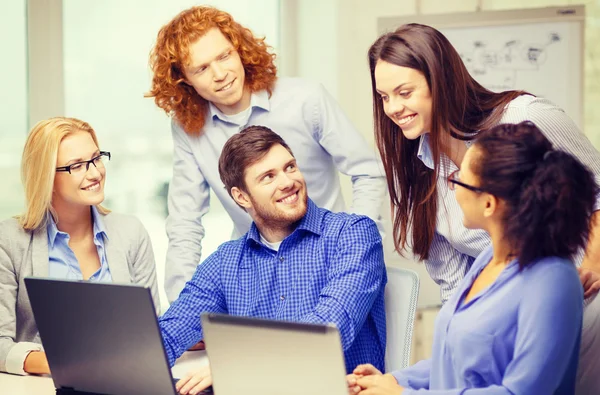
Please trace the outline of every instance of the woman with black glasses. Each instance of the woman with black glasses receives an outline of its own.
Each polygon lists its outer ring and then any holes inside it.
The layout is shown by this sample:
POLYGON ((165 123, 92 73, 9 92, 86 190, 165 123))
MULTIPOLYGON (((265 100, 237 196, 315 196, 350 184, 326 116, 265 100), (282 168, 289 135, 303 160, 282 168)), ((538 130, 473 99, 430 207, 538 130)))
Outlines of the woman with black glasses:
POLYGON ((111 157, 111 153, 100 150, 94 130, 85 122, 71 118, 58 117, 42 121, 34 126, 27 139, 22 157, 21 172, 25 193, 25 210, 22 215, 0 222, 0 371, 16 374, 37 374, 50 373, 24 285, 25 276, 51 277, 59 279, 101 282, 137 283, 151 288, 155 306, 159 308, 154 258, 150 239, 143 225, 134 217, 112 213, 102 206, 107 164, 111 157))
POLYGON ((575 390, 583 316, 583 290, 572 258, 587 242, 590 235, 590 222, 599 190, 592 172, 569 153, 554 149, 551 142, 530 121, 515 125, 503 124, 481 133, 475 143, 467 150, 458 173, 453 173, 448 180, 463 213, 463 225, 469 229, 482 229, 490 235, 491 245, 480 253, 454 293, 440 311, 436 320, 432 357, 404 370, 383 375, 370 365, 360 365, 348 379, 351 394, 391 395, 420 393, 445 394, 489 394, 502 395, 573 394, 575 390))

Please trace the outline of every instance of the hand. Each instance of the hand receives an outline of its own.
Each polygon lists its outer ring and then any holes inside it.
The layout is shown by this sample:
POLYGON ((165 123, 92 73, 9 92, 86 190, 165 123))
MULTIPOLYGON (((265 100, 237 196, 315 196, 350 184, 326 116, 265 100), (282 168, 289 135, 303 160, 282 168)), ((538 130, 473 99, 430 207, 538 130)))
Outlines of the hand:
POLYGON ((207 388, 212 385, 212 377, 210 367, 207 365, 195 372, 191 372, 179 380, 176 384, 176 389, 180 394, 185 395, 189 394, 191 395, 195 395, 199 393, 207 388))
POLYGON ((580 280, 583 286, 584 292, 584 298, 587 298, 595 294, 600 291, 600 274, 592 270, 586 268, 580 267, 578 271, 580 278, 580 280))
POLYGON ((348 387, 348 391, 350 395, 354 395, 359 393, 361 391, 361 387, 357 384, 357 380, 362 377, 366 376, 377 375, 382 375, 382 373, 371 364, 363 364, 358 366, 354 369, 353 373, 346 376, 348 387))
POLYGON ((371 375, 358 378, 357 385, 362 388, 361 395, 402 395, 404 388, 399 385, 394 377, 390 374, 386 374, 371 375))
POLYGON ((45 352, 39 351, 31 351, 27 356, 24 361, 23 370, 28 373, 33 374, 50 374, 50 370, 45 352))
POLYGON ((202 341, 200 341, 191 347, 190 347, 188 351, 194 351, 201 350, 205 350, 205 345, 204 341, 200 340, 202 341))

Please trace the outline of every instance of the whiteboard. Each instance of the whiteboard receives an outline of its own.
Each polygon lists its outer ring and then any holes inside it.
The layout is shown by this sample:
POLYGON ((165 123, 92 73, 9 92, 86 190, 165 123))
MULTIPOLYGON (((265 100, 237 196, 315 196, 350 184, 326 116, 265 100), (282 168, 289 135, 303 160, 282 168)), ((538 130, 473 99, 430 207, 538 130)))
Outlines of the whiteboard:
POLYGON ((584 118, 583 109, 583 60, 584 6, 573 6, 503 11, 484 11, 469 13, 437 15, 422 15, 379 18, 378 23, 379 33, 389 32, 406 23, 419 23, 429 25, 441 31, 458 51, 470 74, 481 84, 492 91, 517 90, 525 90, 534 95, 546 98, 565 110, 581 130, 584 118))

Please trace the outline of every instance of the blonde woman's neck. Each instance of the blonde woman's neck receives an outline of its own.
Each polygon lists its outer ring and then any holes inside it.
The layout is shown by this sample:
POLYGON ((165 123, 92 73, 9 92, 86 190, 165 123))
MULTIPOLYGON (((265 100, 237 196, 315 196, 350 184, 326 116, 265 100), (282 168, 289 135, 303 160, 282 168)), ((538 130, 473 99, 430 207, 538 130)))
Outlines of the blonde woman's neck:
POLYGON ((62 210, 58 207, 54 207, 57 215, 57 219, 56 224, 58 229, 62 232, 69 234, 71 241, 76 241, 88 238, 93 232, 91 206, 82 206, 79 208, 75 208, 71 206, 68 210, 62 210))

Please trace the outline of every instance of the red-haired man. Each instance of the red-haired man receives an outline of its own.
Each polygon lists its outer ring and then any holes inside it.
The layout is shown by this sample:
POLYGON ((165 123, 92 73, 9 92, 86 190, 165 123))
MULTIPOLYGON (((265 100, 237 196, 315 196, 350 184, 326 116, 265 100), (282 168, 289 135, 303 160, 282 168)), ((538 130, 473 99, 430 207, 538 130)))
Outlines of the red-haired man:
POLYGON ((252 125, 263 125, 278 131, 296 154, 298 165, 304 174, 311 197, 318 206, 334 211, 347 210, 341 192, 338 171, 351 177, 353 188, 352 212, 366 215, 377 221, 385 189, 383 174, 374 151, 350 122, 339 106, 320 84, 296 78, 277 78, 274 57, 262 38, 255 37, 251 31, 234 21, 229 14, 212 7, 198 6, 183 11, 160 30, 150 61, 154 76, 149 96, 154 97, 156 104, 171 116, 174 147, 173 178, 169 188, 167 229, 169 244, 167 255, 165 287, 170 301, 176 299, 183 286, 192 276, 201 256, 201 241, 205 233, 201 220, 209 209, 209 190, 213 190, 234 222, 234 238, 248 231, 252 222, 250 216, 231 199, 219 178, 218 159, 225 141, 245 127, 252 125))

